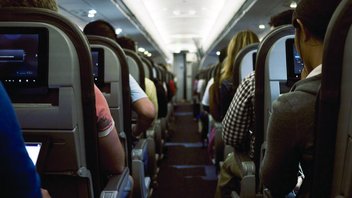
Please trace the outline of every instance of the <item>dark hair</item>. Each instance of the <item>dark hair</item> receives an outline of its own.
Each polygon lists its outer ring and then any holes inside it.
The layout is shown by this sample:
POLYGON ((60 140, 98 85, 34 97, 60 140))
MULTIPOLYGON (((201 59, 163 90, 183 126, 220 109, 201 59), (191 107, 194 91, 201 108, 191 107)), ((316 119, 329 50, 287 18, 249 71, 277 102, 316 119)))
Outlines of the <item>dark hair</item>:
POLYGON ((289 9, 271 17, 269 23, 269 25, 273 27, 277 27, 279 26, 291 24, 292 20, 293 13, 294 11, 293 9, 289 9))
POLYGON ((220 50, 220 55, 218 56, 219 60, 220 63, 224 61, 224 60, 227 56, 227 46, 223 48, 220 50))
POLYGON ((1 8, 6 7, 33 7, 49 9, 53 11, 57 11, 58 10, 56 1, 54 0, 1 0, 0 2, 0 6, 1 8))
POLYGON ((115 41, 117 41, 115 31, 113 26, 107 22, 102 20, 97 20, 87 24, 84 28, 83 32, 87 35, 93 35, 106 37, 111 39, 115 41))
POLYGON ((324 1, 316 0, 301 0, 298 4, 294 12, 292 22, 295 28, 299 28, 297 21, 298 18, 301 21, 310 33, 316 38, 322 41, 324 40, 325 34, 330 20, 336 8, 340 2, 340 0, 328 0, 324 1))
POLYGON ((117 37, 117 42, 122 48, 129 49, 133 51, 136 51, 135 42, 131 39, 127 37, 123 36, 119 37, 117 37))

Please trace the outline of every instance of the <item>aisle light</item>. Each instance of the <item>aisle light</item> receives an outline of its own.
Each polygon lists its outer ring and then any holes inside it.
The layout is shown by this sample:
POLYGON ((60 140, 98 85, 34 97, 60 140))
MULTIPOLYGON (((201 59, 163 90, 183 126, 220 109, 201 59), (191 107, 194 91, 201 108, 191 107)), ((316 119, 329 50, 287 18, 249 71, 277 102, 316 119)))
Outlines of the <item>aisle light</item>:
POLYGON ((265 29, 265 25, 264 24, 260 24, 259 27, 259 29, 265 29))
POLYGON ((220 51, 217 51, 216 54, 217 55, 219 56, 221 53, 220 51))

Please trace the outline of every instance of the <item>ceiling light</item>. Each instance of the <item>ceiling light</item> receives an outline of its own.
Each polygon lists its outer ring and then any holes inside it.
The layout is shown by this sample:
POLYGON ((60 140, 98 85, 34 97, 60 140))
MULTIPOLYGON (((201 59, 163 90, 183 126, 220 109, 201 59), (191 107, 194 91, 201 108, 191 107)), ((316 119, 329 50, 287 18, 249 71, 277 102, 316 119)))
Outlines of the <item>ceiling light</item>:
POLYGON ((117 28, 116 27, 115 32, 117 35, 121 33, 122 31, 122 29, 121 28, 117 28))
POLYGON ((216 54, 217 55, 219 56, 221 53, 220 51, 217 51, 216 54))
POLYGON ((259 29, 265 29, 265 25, 264 24, 260 24, 259 27, 259 29))
POLYGON ((179 10, 175 10, 174 9, 173 14, 177 16, 181 14, 181 11, 179 10))
POLYGON ((137 49, 139 50, 138 51, 143 53, 144 51, 145 53, 145 49, 141 47, 137 49))
POLYGON ((294 0, 292 3, 291 1, 290 8, 291 8, 295 9, 297 6, 297 4, 294 0))
POLYGON ((90 14, 96 15, 95 14, 98 12, 96 10, 92 9, 87 12, 90 14))
POLYGON ((144 53, 146 56, 149 52, 148 51, 144 51, 144 53))
POLYGON ((150 53, 148 53, 147 56, 150 57, 153 55, 150 53))
POLYGON ((95 14, 89 13, 88 12, 88 17, 91 18, 95 17, 95 14))
POLYGON ((196 13, 196 11, 194 10, 189 10, 188 13, 190 15, 195 15, 196 13))

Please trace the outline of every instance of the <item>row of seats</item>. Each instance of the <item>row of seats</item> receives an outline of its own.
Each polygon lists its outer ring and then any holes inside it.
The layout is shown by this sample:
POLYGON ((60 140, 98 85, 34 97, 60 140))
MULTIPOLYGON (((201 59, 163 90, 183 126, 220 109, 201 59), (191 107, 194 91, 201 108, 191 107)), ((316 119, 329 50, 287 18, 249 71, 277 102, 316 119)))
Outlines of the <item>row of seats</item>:
MULTIPOLYGON (((3 8, 0 17, 0 27, 10 40, 22 39, 12 46, 5 41, 0 41, 6 44, 9 49, 16 49, 16 56, 24 56, 22 48, 26 50, 26 56, 30 57, 32 62, 16 65, 16 60, 10 59, 6 61, 14 63, 13 68, 2 68, 2 80, 13 103, 26 142, 33 143, 40 143, 41 148, 36 166, 42 178, 42 186, 47 189, 53 197, 125 197, 124 189, 130 185, 129 174, 134 178, 134 197, 148 197, 152 191, 151 181, 155 181, 157 171, 155 149, 160 157, 162 153, 162 134, 160 129, 158 133, 150 132, 150 137, 146 132, 141 140, 133 147, 134 141, 131 130, 132 118, 129 82, 129 74, 134 75, 141 87, 144 88, 144 73, 152 73, 143 69, 145 64, 152 61, 142 62, 144 58, 131 51, 124 50, 112 40, 96 36, 85 37, 78 27, 65 18, 58 14, 47 10, 32 8, 3 8), (100 163, 98 139, 97 134, 94 89, 94 82, 101 89, 107 101, 114 120, 118 128, 120 138, 125 148, 126 158, 126 165, 123 172, 118 175, 108 175, 103 171, 100 163), (33 55, 28 52, 26 41, 37 47, 33 55), (94 66, 92 60, 92 53, 98 53, 94 66), (21 65, 31 68, 21 68, 21 65)), ((155 72, 159 72, 159 76, 150 78, 168 84, 174 76, 163 67, 152 65, 155 72)), ((167 129, 167 123, 170 118, 164 115, 164 134, 167 129)))
MULTIPOLYGON (((350 108, 351 98, 348 90, 351 83, 349 79, 351 58, 347 54, 351 52, 351 25, 352 19, 348 15, 352 7, 351 1, 343 1, 339 6, 330 22, 327 35, 325 41, 323 63, 323 74, 322 83, 317 101, 316 136, 313 173, 306 179, 313 182, 310 191, 312 197, 325 197, 332 196, 351 197, 351 170, 350 165, 351 151, 350 147, 351 135, 349 124, 351 113, 350 108)), ((232 193, 232 197, 257 197, 268 196, 269 191, 263 187, 259 177, 259 170, 266 148, 267 125, 271 114, 272 103, 282 94, 288 92, 293 84, 300 79, 300 74, 302 67, 301 61, 297 60, 297 52, 295 52, 293 41, 295 32, 291 25, 278 27, 272 31, 258 44, 248 46, 240 51, 234 60, 233 85, 236 89, 245 76, 255 69, 255 146, 254 161, 249 161, 250 158, 232 148, 225 151, 221 133, 221 126, 214 126, 220 128, 215 136, 215 158, 218 165, 228 153, 234 151, 237 163, 241 165, 241 194, 232 193)), ((211 75, 211 67, 206 71, 211 75)))

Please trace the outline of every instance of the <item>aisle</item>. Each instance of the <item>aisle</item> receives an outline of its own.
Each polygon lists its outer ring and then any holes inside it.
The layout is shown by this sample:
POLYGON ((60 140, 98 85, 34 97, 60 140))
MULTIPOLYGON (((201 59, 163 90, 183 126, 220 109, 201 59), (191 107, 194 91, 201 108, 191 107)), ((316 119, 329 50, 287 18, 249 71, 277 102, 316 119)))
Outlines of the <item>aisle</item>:
POLYGON ((169 197, 180 198, 213 198, 217 179, 214 166, 212 165, 207 153, 207 149, 202 147, 202 144, 200 140, 200 135, 197 131, 197 123, 193 120, 192 113, 192 105, 178 105, 175 109, 176 118, 174 123, 172 123, 171 128, 174 131, 170 141, 166 144, 168 152, 167 153, 167 158, 162 161, 160 167, 160 172, 158 178, 159 185, 153 193, 153 198, 165 198, 169 197))

